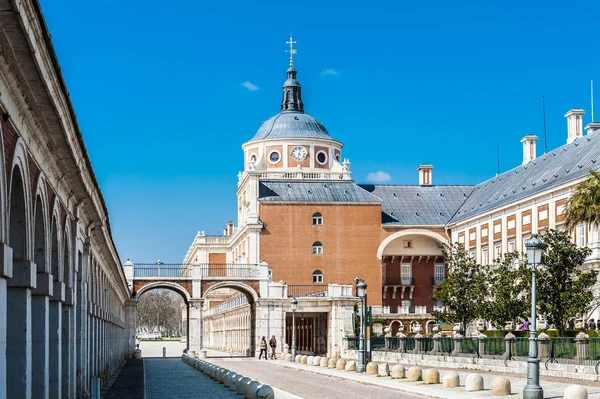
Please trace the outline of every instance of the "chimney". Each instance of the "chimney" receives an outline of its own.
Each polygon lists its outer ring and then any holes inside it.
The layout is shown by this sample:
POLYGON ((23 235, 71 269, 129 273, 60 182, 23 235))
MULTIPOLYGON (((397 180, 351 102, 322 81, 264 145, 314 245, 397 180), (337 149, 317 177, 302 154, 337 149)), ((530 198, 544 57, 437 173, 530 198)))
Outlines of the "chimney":
POLYGON ((232 221, 228 221, 226 225, 226 235, 228 236, 232 236, 234 232, 234 222, 232 221))
POLYGON ((586 112, 582 109, 578 108, 574 108, 569 111, 564 115, 567 119, 568 131, 568 135, 567 144, 571 143, 577 138, 583 136, 582 121, 582 117, 586 112))
POLYGON ((432 185, 432 175, 433 165, 427 164, 422 164, 417 167, 417 169, 419 172, 419 185, 432 185))
POLYGON ((524 165, 530 162, 536 158, 536 142, 538 139, 537 135, 529 134, 522 138, 521 141, 523 144, 523 160, 522 164, 524 165))
POLYGON ((600 131, 600 122, 590 122, 585 128, 586 131, 588 135, 593 132, 600 131))

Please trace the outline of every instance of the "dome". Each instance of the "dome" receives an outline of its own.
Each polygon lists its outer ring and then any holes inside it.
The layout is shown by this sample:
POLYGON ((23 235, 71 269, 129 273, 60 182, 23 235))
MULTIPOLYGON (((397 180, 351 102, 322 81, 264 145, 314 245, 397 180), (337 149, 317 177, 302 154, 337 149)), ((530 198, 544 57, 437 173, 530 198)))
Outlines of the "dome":
POLYGON ((299 139, 303 138, 310 139, 317 139, 332 140, 324 125, 308 114, 301 112, 296 112, 284 111, 272 117, 263 123, 255 135, 250 141, 255 141, 267 139, 283 139, 294 138, 299 139))

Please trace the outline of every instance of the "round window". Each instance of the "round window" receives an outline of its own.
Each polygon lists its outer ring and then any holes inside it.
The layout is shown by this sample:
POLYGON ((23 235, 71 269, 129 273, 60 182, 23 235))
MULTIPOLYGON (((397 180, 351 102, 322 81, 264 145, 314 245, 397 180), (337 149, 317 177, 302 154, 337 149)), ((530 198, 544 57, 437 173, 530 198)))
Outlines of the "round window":
POLYGON ((279 162, 280 158, 280 156, 279 152, 275 151, 274 151, 270 153, 269 158, 270 162, 274 164, 279 162))
POLYGON ((321 165, 323 165, 327 163, 327 156, 326 152, 322 151, 319 151, 317 154, 316 158, 318 163, 321 165))

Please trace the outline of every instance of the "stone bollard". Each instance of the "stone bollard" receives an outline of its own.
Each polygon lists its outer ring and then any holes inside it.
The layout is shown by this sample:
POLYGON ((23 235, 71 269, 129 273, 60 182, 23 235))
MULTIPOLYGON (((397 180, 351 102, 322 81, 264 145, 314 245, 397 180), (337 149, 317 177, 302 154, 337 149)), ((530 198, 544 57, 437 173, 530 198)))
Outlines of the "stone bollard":
POLYGON ((246 384, 244 391, 244 398, 247 399, 254 399, 256 394, 256 389, 261 385, 260 381, 252 380, 246 384))
POLYGON ((398 379, 405 378, 405 369, 404 365, 394 365, 391 370, 391 378, 394 379, 398 379))
POLYGON ((322 357, 320 360, 319 366, 322 367, 328 367, 329 358, 325 357, 322 357))
POLYGON ((421 369, 417 366, 413 366, 408 369, 407 376, 407 380, 411 382, 417 381, 421 379, 422 375, 422 373, 421 369))
POLYGON ((512 356, 515 352, 515 343, 514 345, 515 339, 515 335, 510 332, 506 334, 504 338, 505 342, 505 349, 504 358, 507 359, 512 356))
POLYGON ((382 363, 378 365, 378 375, 380 376, 384 376, 386 377, 390 375, 390 369, 388 364, 386 363, 382 363))
POLYGON ((246 386, 252 379, 248 377, 242 377, 236 384, 236 392, 241 395, 244 395, 245 390, 246 386))
POLYGON ((302 355, 296 355, 295 360, 296 363, 301 363, 302 355))
POLYGON ((356 361, 352 360, 351 360, 347 362, 346 362, 344 370, 347 371, 356 371, 356 361))
POLYGON ((588 393, 585 387, 578 385, 574 384, 576 385, 571 385, 566 388, 564 392, 564 399, 587 399, 588 397, 588 393))
POLYGON ((307 364, 308 356, 304 355, 303 356, 302 354, 300 363, 303 364, 307 364))
POLYGON ((218 378, 219 376, 219 382, 224 384, 225 380, 225 376, 231 371, 225 368, 222 368, 219 373, 218 378))
POLYGON ((507 377, 502 376, 498 376, 493 379, 491 388, 491 392, 493 396, 507 395, 511 395, 511 384, 507 377))
POLYGON ((577 351, 577 360, 579 364, 588 358, 589 348, 589 342, 587 334, 583 332, 578 333, 575 339, 577 351))
POLYGON ((207 351, 203 349, 202 348, 199 352, 198 350, 198 358, 203 359, 207 358, 207 351))
POLYGON ((339 370, 344 370, 346 365, 346 360, 342 359, 338 359, 336 363, 336 369, 339 370))
POLYGON ((460 385, 460 378, 458 374, 454 371, 450 371, 446 373, 445 374, 443 378, 443 384, 444 388, 452 388, 459 387, 460 385))
POLYGON ((163 347, 163 351, 161 352, 163 352, 163 356, 161 357, 166 358, 166 347, 163 347))
POLYGON ((284 344, 283 349, 283 354, 288 354, 289 352, 289 346, 286 342, 286 344, 284 344))
POLYGON ((313 366, 320 366, 321 358, 320 356, 315 356, 312 363, 313 366))
POLYGON ((272 387, 268 385, 263 384, 258 387, 256 391, 256 398, 263 399, 274 399, 275 397, 274 391, 272 387))
POLYGON ((371 362, 367 364, 366 369, 366 374, 369 375, 377 375, 378 373, 378 367, 377 363, 373 362, 371 362))
POLYGON ((327 367, 330 368, 336 368, 336 366, 338 359, 336 358, 331 358, 328 360, 327 367))
POLYGON ((468 391, 478 391, 483 390, 484 386, 484 383, 483 378, 480 374, 472 373, 466 377, 465 384, 465 390, 468 391))
POLYGON ((230 391, 237 391, 237 386, 239 382, 244 376, 240 374, 236 374, 236 375, 232 377, 231 382, 229 386, 230 391))
POLYGON ((238 374, 234 372, 230 372, 226 374, 224 380, 224 384, 226 387, 230 387, 232 382, 232 379, 238 374))
POLYGON ((284 356, 284 361, 291 362, 292 360, 292 355, 290 353, 286 353, 284 356))
POLYGON ((314 356, 308 356, 306 362, 307 365, 312 365, 314 360, 314 356))
POLYGON ((440 374, 438 370, 434 368, 428 368, 430 369, 425 369, 423 372, 423 380, 425 384, 439 384, 440 382, 440 374))

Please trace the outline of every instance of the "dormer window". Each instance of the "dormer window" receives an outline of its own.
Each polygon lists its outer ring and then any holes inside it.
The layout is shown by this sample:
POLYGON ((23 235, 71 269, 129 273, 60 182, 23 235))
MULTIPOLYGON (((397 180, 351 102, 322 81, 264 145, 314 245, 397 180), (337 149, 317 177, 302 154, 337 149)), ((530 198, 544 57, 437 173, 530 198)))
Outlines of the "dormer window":
POLYGON ((317 212, 318 213, 314 213, 312 219, 312 224, 315 225, 322 225, 323 223, 323 217, 321 213, 317 212))

